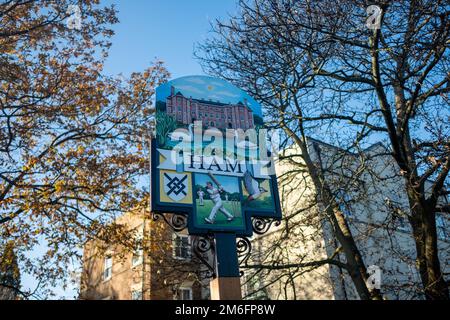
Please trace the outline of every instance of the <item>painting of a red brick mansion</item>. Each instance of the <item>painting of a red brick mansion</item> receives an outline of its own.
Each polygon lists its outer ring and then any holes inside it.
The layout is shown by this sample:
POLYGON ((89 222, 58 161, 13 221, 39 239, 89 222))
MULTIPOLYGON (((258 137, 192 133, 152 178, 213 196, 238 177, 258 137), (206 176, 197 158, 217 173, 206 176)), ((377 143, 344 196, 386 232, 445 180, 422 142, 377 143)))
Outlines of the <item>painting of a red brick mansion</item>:
POLYGON ((175 118, 178 123, 189 124, 201 120, 205 127, 213 127, 224 130, 227 129, 241 129, 245 130, 255 127, 254 114, 247 104, 247 100, 233 104, 224 103, 217 101, 197 99, 190 97, 186 97, 172 85, 170 94, 166 100, 166 110, 167 114, 175 118))

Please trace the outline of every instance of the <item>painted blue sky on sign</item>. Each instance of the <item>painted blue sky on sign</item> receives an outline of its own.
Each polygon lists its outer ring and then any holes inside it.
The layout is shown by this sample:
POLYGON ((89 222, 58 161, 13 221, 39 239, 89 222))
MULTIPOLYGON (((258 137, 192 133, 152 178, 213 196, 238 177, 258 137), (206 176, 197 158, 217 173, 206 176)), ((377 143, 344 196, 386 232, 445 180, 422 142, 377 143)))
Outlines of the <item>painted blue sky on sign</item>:
POLYGON ((157 99, 161 101, 170 95, 170 90, 171 86, 175 87, 176 91, 180 91, 185 96, 197 99, 217 101, 224 103, 235 104, 239 102, 244 102, 245 98, 253 113, 262 117, 262 113, 260 105, 250 96, 246 92, 223 80, 216 78, 205 76, 187 76, 172 80, 167 83, 160 86, 157 90, 157 99))
MULTIPOLYGON (((226 192, 231 193, 236 193, 240 192, 238 179, 236 177, 220 176, 216 176, 216 177, 219 181, 219 182, 226 192)), ((195 184, 197 185, 201 185, 202 187, 206 187, 206 182, 211 182, 216 189, 217 187, 210 177, 206 174, 201 174, 197 173, 196 175, 195 173, 195 184)), ((195 192, 197 191, 196 189, 195 192)))

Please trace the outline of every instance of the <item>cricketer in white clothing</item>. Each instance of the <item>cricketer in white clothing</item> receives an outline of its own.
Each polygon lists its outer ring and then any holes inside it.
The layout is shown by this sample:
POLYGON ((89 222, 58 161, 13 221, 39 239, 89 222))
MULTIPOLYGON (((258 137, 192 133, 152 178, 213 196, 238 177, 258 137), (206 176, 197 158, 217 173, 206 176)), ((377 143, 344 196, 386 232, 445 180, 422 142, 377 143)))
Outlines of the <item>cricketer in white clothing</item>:
POLYGON ((223 192, 223 188, 221 186, 219 189, 215 188, 214 187, 211 182, 207 182, 206 184, 207 192, 209 193, 210 197, 214 204, 214 206, 211 211, 209 217, 205 218, 205 221, 210 224, 213 224, 215 220, 218 211, 220 211, 227 217, 227 221, 232 221, 235 217, 231 214, 224 208, 220 193, 223 192))
POLYGON ((204 206, 204 194, 203 190, 200 189, 197 193, 199 198, 199 204, 200 206, 204 206))

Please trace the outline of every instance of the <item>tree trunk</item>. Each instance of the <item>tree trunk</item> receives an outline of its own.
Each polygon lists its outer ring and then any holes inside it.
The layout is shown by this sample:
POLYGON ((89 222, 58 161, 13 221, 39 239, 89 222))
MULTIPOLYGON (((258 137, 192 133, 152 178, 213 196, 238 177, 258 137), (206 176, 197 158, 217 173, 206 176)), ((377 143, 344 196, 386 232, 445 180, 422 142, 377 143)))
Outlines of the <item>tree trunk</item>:
POLYGON ((346 260, 348 266, 349 274, 354 284, 359 296, 363 300, 383 300, 379 290, 369 290, 367 286, 368 274, 363 258, 355 242, 351 231, 343 214, 338 209, 336 203, 321 171, 321 169, 316 167, 310 157, 307 148, 305 144, 296 140, 302 151, 302 156, 307 166, 318 196, 319 201, 321 201, 326 208, 327 214, 332 225, 333 232, 343 249, 346 260))
POLYGON ((416 260, 423 286, 426 299, 431 300, 449 300, 449 295, 448 286, 444 278, 442 273, 438 256, 437 239, 436 225, 434 207, 424 203, 415 197, 409 188, 408 192, 412 210, 410 220, 409 218, 413 230, 413 234, 417 252, 417 256, 416 260))
POLYGON ((366 300, 383 300, 379 290, 369 290, 367 286, 368 275, 366 267, 364 263, 363 258, 356 244, 343 214, 339 211, 329 207, 327 210, 332 222, 335 235, 342 247, 349 267, 349 274, 361 299, 366 300))

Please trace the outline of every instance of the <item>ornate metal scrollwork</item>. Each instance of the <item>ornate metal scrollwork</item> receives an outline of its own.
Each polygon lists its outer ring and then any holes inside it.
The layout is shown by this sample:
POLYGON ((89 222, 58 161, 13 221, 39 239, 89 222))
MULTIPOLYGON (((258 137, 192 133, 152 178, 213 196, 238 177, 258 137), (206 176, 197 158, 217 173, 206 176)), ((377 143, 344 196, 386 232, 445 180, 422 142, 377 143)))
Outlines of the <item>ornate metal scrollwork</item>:
MULTIPOLYGON (((251 255, 252 247, 250 240, 247 238, 243 237, 238 239, 236 243, 237 252, 240 266, 245 266, 247 263, 251 255)), ((240 276, 244 275, 244 271, 240 271, 240 276)))
MULTIPOLYGON (((202 275, 207 278, 216 277, 215 262, 215 252, 214 237, 210 236, 203 237, 201 236, 194 236, 193 239, 192 248, 195 256, 206 266, 207 270, 202 270, 198 272, 202 275)), ((171 214, 153 213, 152 215, 153 221, 157 221, 162 219, 173 231, 178 232, 182 231, 187 228, 188 222, 188 218, 186 214, 171 214)))
MULTIPOLYGON (((217 277, 216 276, 215 241, 213 236, 194 236, 193 239, 192 248, 195 256, 206 266, 206 270, 199 271, 204 277, 209 278, 217 277)), ((155 222, 162 218, 175 232, 179 232, 187 228, 188 222, 187 214, 169 214, 153 213, 152 217, 155 222)), ((250 240, 244 237, 238 237, 236 243, 237 253, 240 266, 246 266, 251 256, 252 246, 250 240)), ((273 224, 278 227, 281 223, 281 221, 268 218, 252 217, 252 228, 255 233, 261 235, 267 232, 273 224)), ((240 270, 240 275, 243 276, 244 272, 240 270)))
POLYGON ((214 238, 210 236, 205 237, 199 236, 194 236, 192 245, 193 247, 193 251, 195 255, 208 269, 204 272, 206 278, 212 278, 216 277, 215 256, 215 249, 214 238))
POLYGON ((275 226, 279 226, 282 222, 279 220, 275 220, 271 218, 256 217, 252 217, 252 227, 254 232, 260 235, 265 234, 271 228, 272 224, 276 223, 275 224, 275 226))
POLYGON ((187 215, 185 214, 170 214, 169 218, 167 217, 169 214, 153 213, 153 221, 158 221, 161 217, 174 231, 179 232, 187 228, 188 220, 187 215))

